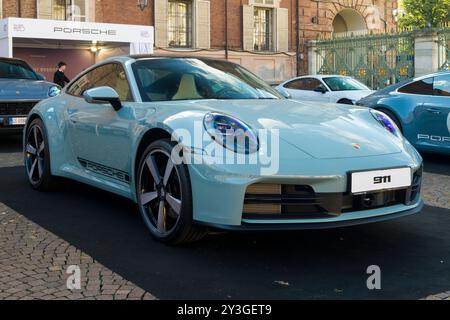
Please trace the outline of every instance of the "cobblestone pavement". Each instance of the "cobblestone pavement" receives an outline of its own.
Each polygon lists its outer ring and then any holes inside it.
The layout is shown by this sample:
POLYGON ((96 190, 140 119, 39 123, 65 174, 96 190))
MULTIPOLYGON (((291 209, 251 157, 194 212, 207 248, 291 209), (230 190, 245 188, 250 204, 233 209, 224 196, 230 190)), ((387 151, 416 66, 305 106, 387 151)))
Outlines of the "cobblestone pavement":
MULTIPOLYGON (((424 186, 422 190, 422 194, 425 202, 430 205, 447 209, 450 209, 450 176, 443 175, 430 173, 424 173, 424 186)), ((431 295, 425 298, 425 300, 450 300, 450 291, 446 291, 448 292, 440 293, 435 295, 431 295)))
POLYGON ((53 300, 79 299, 96 300, 154 300, 153 296, 105 267, 86 254, 82 252, 62 239, 47 231, 0 203, 0 299, 15 300, 19 299, 24 300, 36 299, 53 300), (66 284, 70 274, 66 273, 69 266, 76 265, 80 267, 81 275, 81 290, 69 290, 66 284))
POLYGON ((424 179, 422 191, 422 195, 424 200, 426 204, 437 207, 448 209, 450 209, 450 176, 443 175, 439 174, 428 173, 424 173, 424 179))

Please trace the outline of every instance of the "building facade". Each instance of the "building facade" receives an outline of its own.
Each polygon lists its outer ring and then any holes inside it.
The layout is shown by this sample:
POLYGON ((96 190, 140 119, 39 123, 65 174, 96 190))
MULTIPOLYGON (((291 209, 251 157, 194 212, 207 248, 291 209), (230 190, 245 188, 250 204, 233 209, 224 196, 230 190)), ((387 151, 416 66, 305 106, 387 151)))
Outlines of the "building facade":
MULTIPOLYGON (((377 32, 389 32, 396 29, 393 11, 397 6, 397 1, 392 0, 206 0, 0 0, 0 12, 2 17, 18 17, 57 20, 65 20, 155 26, 155 54, 176 53, 187 55, 198 55, 230 60, 239 63, 248 68, 268 81, 277 82, 296 75, 308 73, 307 44, 309 40, 331 35, 362 34, 372 31, 377 32)), ((100 44, 97 50, 91 50, 92 57, 89 62, 101 60, 110 55, 127 53, 127 47, 107 47, 100 44)), ((21 44, 18 53, 23 55, 27 45, 21 44)), ((90 49, 81 47, 71 49, 85 51, 90 49)), ((63 43, 55 46, 65 47, 63 43)))

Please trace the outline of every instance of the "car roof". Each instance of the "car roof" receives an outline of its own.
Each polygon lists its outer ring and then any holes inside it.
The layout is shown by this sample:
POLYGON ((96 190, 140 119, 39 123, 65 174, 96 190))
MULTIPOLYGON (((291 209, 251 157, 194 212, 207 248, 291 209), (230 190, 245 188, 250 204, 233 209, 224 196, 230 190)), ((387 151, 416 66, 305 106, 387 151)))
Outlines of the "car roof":
POLYGON ((450 70, 442 70, 437 72, 425 75, 413 78, 412 80, 411 78, 411 82, 420 80, 425 79, 431 77, 437 76, 450 74, 450 70))

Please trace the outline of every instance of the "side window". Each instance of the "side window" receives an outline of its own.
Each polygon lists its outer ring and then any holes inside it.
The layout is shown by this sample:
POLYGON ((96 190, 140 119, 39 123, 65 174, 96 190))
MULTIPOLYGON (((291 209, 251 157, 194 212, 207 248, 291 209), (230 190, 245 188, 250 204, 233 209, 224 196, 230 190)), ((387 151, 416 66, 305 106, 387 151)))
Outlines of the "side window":
POLYGON ((81 96, 84 91, 88 89, 89 89, 89 79, 90 73, 87 73, 81 77, 70 86, 67 91, 68 94, 76 96, 81 96))
POLYGON ((450 73, 446 75, 438 76, 434 78, 433 89, 434 87, 434 95, 439 96, 445 96, 450 97, 450 73))
POLYGON ((306 79, 296 79, 298 80, 294 80, 284 85, 285 88, 287 89, 302 90, 306 90, 306 79))
POLYGON ((288 89, 305 90, 311 91, 318 87, 322 85, 322 84, 319 79, 311 78, 304 78, 300 79, 294 80, 283 86, 288 89))
POLYGON ((433 95, 433 78, 431 77, 432 78, 427 78, 422 80, 416 81, 407 85, 406 85, 398 90, 398 92, 412 94, 429 95, 433 95))
POLYGON ((104 86, 108 86, 116 90, 119 96, 122 101, 133 101, 131 91, 126 76, 125 71, 121 65, 116 63, 112 63, 101 66, 90 71, 79 79, 69 88, 68 93, 77 96, 81 96, 87 89, 104 86))
POLYGON ((321 87, 325 88, 325 87, 320 80, 312 78, 311 78, 309 82, 309 87, 310 89, 308 90, 313 90, 317 88, 317 87, 321 87))

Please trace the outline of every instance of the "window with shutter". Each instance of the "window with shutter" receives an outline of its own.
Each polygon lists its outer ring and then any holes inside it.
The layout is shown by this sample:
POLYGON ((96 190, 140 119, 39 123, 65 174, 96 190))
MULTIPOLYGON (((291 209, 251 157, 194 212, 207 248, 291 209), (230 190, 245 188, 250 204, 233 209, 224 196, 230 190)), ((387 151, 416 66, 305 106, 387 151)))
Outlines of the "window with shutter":
POLYGON ((250 0, 248 6, 243 5, 243 44, 244 50, 253 51, 268 51, 287 52, 289 48, 288 46, 289 36, 289 10, 285 8, 280 8, 280 0, 250 0))
POLYGON ((64 20, 73 21, 87 21, 88 1, 90 0, 37 0, 37 17, 40 19, 64 20))
POLYGON ((192 1, 179 1, 169 0, 168 5, 168 46, 176 48, 187 48, 192 47, 192 1))

